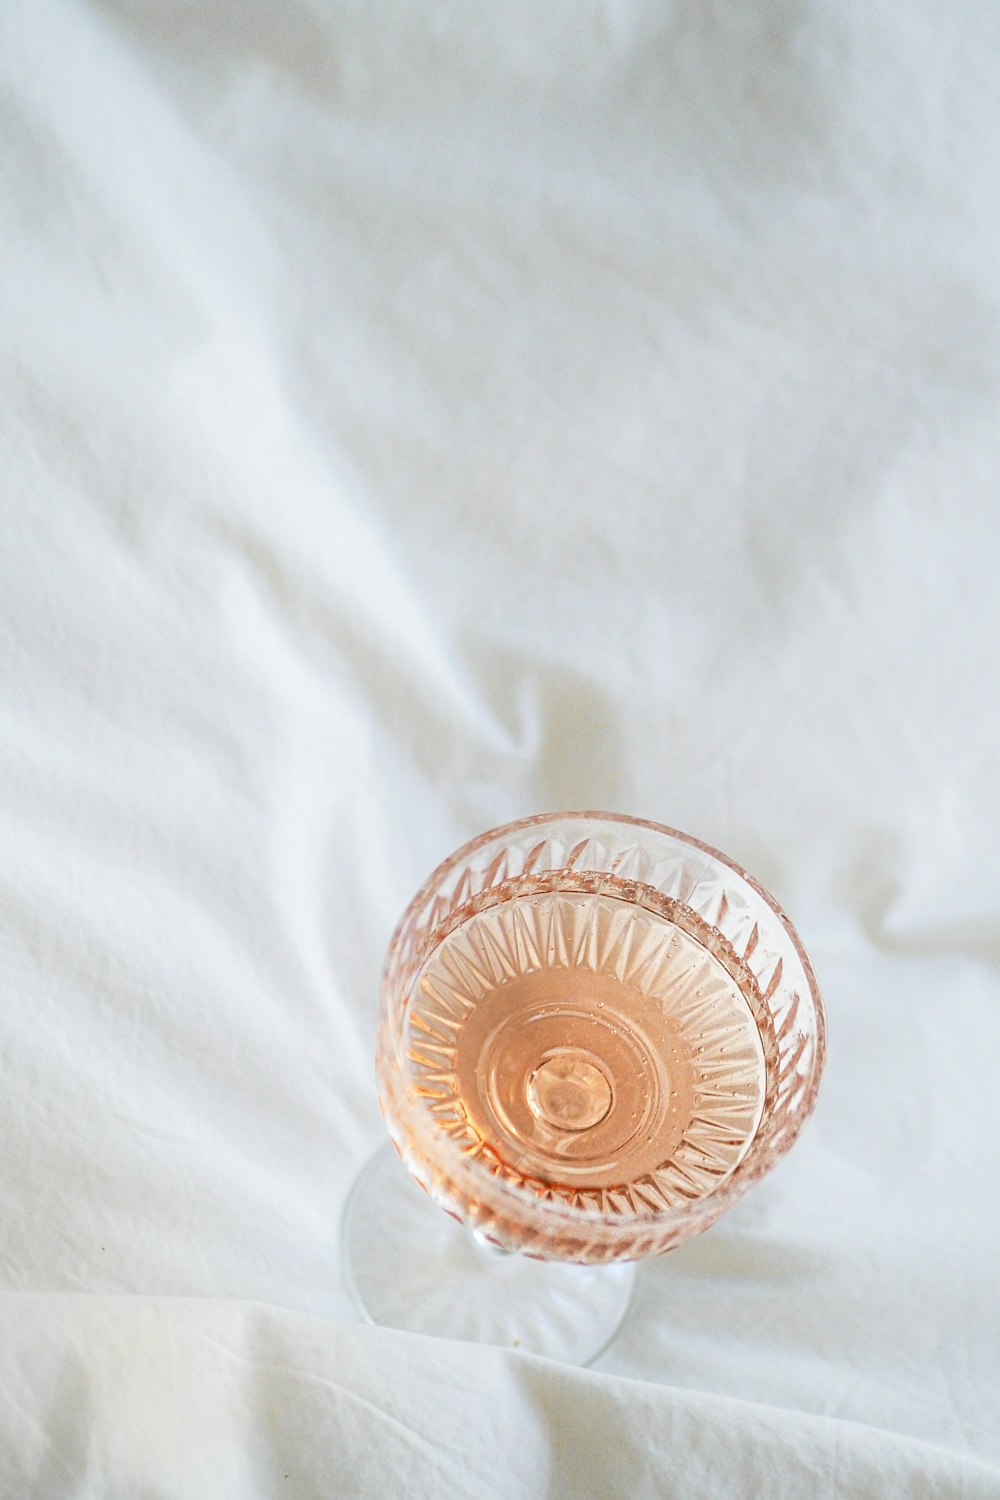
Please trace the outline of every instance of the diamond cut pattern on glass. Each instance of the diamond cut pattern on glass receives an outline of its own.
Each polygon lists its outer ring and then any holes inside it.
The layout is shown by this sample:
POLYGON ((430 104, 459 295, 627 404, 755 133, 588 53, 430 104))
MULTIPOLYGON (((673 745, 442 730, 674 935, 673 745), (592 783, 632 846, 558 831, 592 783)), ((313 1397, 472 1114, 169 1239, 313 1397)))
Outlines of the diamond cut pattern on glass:
POLYGON ((442 864, 408 908, 390 946, 383 986, 383 1019, 377 1060, 380 1098, 391 1134, 412 1172, 445 1207, 495 1242, 543 1256, 594 1262, 653 1254, 704 1228, 758 1179, 793 1142, 813 1106, 826 1050, 822 1004, 812 971, 794 932, 771 898, 722 855, 670 829, 602 813, 541 816, 484 835, 442 864), (746 1152, 728 1174, 711 1172, 711 1159, 737 1131, 719 1099, 708 1097, 709 1111, 695 1110, 696 1150, 705 1154, 707 1166, 678 1141, 666 1183, 660 1167, 627 1183, 554 1187, 462 1134, 470 1124, 463 1100, 445 1083, 456 1038, 462 1032, 471 993, 513 969, 530 968, 546 942, 566 957, 580 950, 593 970, 642 977, 630 958, 624 924, 604 923, 598 933, 581 934, 568 918, 547 933, 540 918, 456 960, 456 981, 417 1001, 414 1017, 426 1002, 426 1031, 407 1022, 407 1006, 429 958, 470 916, 563 885, 570 878, 584 893, 613 893, 676 923, 720 964, 737 985, 755 1019, 763 1055, 765 1094, 761 1118, 746 1152))

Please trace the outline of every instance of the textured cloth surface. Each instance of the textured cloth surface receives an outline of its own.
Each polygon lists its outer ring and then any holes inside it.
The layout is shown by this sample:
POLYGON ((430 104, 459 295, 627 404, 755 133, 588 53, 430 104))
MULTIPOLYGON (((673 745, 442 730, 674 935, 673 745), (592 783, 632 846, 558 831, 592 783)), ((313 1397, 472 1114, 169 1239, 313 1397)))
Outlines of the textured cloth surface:
POLYGON ((995 1496, 1000 1494, 1000 1088, 1000 829, 996 569, 1000 529, 1000 26, 993 4, 614 3, 478 6, 303 0, 0 0, 0 261, 3 300, 0 539, 0 1493, 17 1497, 512 1496, 995 1496), (513 816, 566 807, 602 807, 665 821, 727 851, 770 887, 798 923, 828 1000, 831 1060, 816 1116, 787 1162, 704 1237, 644 1267, 627 1328, 591 1372, 355 1323, 338 1266, 338 1218, 353 1176, 381 1135, 371 1066, 380 960, 396 915, 434 863, 465 838, 513 816))

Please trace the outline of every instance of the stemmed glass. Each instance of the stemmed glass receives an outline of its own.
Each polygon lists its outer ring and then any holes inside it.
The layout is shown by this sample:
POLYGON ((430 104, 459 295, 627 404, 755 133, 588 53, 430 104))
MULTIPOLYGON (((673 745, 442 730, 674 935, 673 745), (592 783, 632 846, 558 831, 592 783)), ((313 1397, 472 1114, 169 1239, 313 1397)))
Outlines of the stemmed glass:
POLYGON ((711 1224, 788 1151, 814 1105, 825 1055, 824 1010, 811 965, 790 922, 759 884, 719 852, 675 830, 625 816, 592 812, 540 815, 485 833, 444 861, 413 899, 390 942, 384 974, 376 1064, 379 1098, 391 1141, 358 1177, 344 1213, 343 1250, 347 1282, 364 1316, 392 1326, 515 1347, 585 1364, 613 1338, 627 1309, 636 1260, 666 1251, 711 1224))

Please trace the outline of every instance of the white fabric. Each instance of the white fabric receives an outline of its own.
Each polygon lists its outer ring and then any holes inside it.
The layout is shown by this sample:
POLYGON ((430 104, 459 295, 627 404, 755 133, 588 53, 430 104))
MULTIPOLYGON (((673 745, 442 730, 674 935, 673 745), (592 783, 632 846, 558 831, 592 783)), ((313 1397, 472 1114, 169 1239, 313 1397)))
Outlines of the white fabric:
POLYGON ((3 306, 0 967, 0 1494, 19 1497, 498 1496, 996 1496, 1000 1491, 998 764, 996 571, 1000 376, 1000 33, 990 4, 611 3, 369 5, 356 0, 8 0, 0 9, 3 306), (337 1267, 338 1216, 352 1176, 380 1136, 371 1065, 380 956, 398 911, 433 864, 467 835, 528 811, 582 806, 629 811, 684 828, 736 856, 784 900, 813 955, 829 1004, 831 1060, 817 1115, 786 1164, 704 1237, 645 1267, 630 1325, 593 1372, 356 1324, 337 1267))

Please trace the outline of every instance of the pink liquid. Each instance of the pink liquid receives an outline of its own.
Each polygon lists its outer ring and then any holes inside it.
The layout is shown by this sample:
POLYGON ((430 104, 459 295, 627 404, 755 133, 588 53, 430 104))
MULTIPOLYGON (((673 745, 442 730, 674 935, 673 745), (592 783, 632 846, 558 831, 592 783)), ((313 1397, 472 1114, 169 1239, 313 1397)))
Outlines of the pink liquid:
POLYGON ((481 1155, 539 1195, 626 1215, 684 1205, 716 1189, 745 1155, 761 1121, 767 1083, 764 1052, 755 1014, 731 972, 697 938, 660 913, 606 892, 590 893, 568 888, 521 894, 468 916, 430 953, 410 993, 407 1012, 407 1056, 411 1089, 439 1128, 465 1153, 481 1155))

